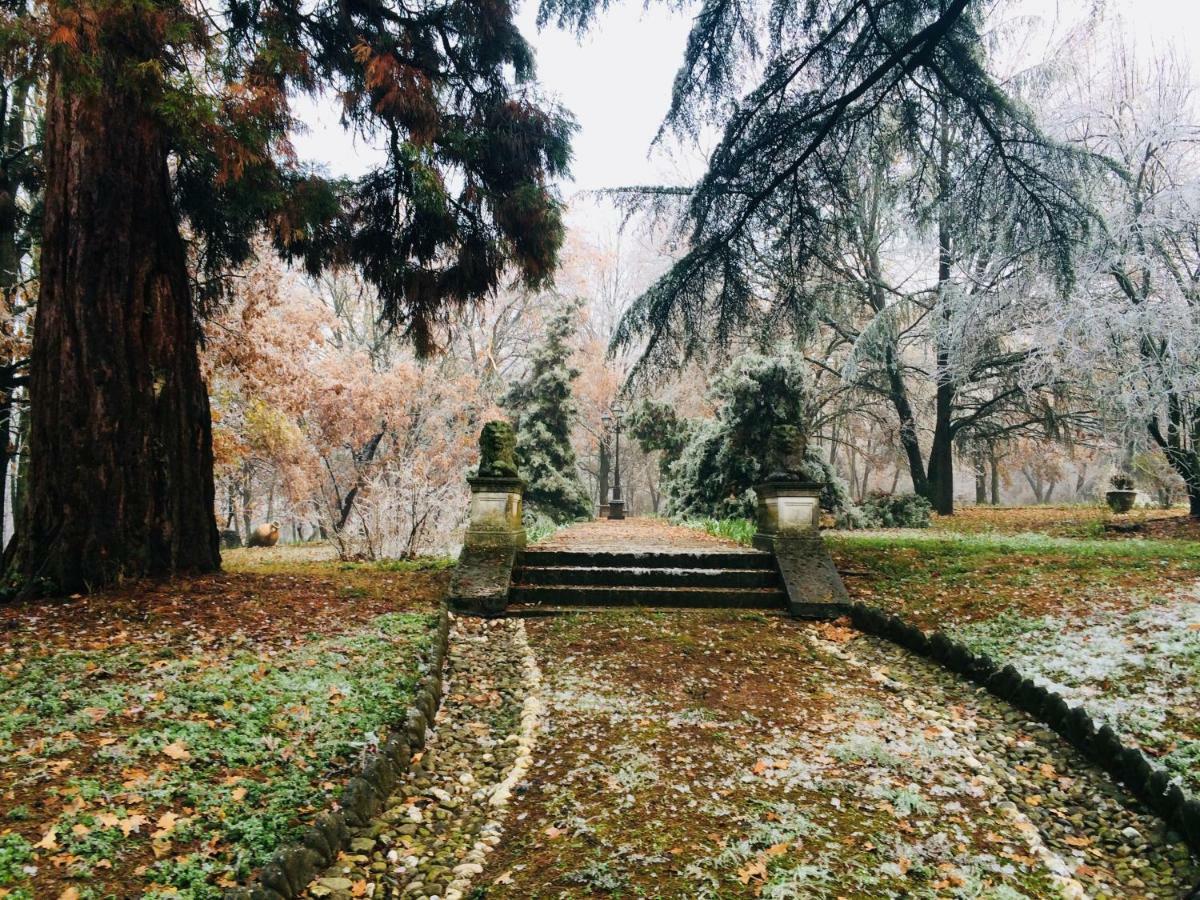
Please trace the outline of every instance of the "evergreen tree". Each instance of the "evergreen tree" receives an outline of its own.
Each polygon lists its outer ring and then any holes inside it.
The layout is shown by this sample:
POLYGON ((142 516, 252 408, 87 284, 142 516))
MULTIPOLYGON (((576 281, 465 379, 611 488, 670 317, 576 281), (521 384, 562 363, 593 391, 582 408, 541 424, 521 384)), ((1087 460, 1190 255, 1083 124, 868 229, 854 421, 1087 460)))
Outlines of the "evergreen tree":
POLYGON ((511 262, 531 286, 549 279, 562 237, 560 205, 547 182, 567 170, 571 122, 534 93, 532 52, 513 24, 511 4, 445 0, 312 4, 298 0, 230 0, 199 6, 180 0, 52 0, 6 34, 7 47, 21 41, 47 63, 41 287, 29 373, 31 401, 28 489, 18 536, 6 554, 7 578, 19 589, 81 590, 131 576, 218 567, 209 404, 197 357, 197 313, 220 299, 229 271, 248 259, 257 238, 266 233, 279 253, 314 272, 331 265, 357 265, 380 294, 386 318, 427 352, 440 317, 489 293, 511 262), (328 91, 340 98, 346 128, 382 139, 386 159, 358 181, 330 180, 297 164, 288 139, 291 97, 328 91))
MULTIPOLYGON (((714 338, 721 345, 758 317, 811 319, 804 282, 824 256, 838 223, 830 219, 829 198, 841 196, 858 174, 862 158, 854 150, 899 122, 912 172, 930 184, 921 202, 934 221, 966 209, 965 225, 986 233, 996 224, 986 215, 975 215, 982 199, 1001 201, 1009 219, 1042 238, 1038 251, 1053 258, 1063 281, 1070 277, 1072 253, 1091 217, 1074 188, 1079 176, 1096 165, 1093 156, 1061 146, 1041 133, 1028 107, 1014 99, 990 73, 985 32, 987 6, 967 0, 808 0, 802 3, 761 0, 710 0, 695 15, 663 129, 685 139, 715 127, 723 133, 696 185, 629 188, 626 201, 672 217, 688 250, 627 311, 614 335, 614 347, 644 346, 642 364, 678 365, 678 353, 710 352, 714 338), (963 157, 951 172, 939 160, 948 138, 962 148, 963 157), (952 120, 954 135, 943 129, 952 120)), ((541 0, 540 19, 584 31, 611 0, 541 0)))
POLYGON ((570 440, 572 427, 577 416, 577 409, 572 393, 572 383, 580 373, 568 364, 572 351, 568 341, 574 336, 581 303, 566 303, 549 319, 545 341, 535 350, 528 375, 510 389, 503 402, 512 413, 517 427, 517 454, 520 474, 526 481, 525 501, 531 512, 546 515, 558 524, 590 516, 590 502, 578 474, 576 456, 570 440))
MULTIPOLYGON (((810 434, 815 424, 806 362, 800 353, 790 350, 773 355, 750 353, 740 356, 714 378, 709 395, 718 412, 713 420, 679 421, 652 406, 649 413, 660 425, 648 428, 646 414, 640 415, 635 433, 644 450, 662 449, 669 460, 665 485, 668 514, 680 516, 753 517, 757 502, 753 489, 765 476, 763 455, 773 428, 780 425, 793 425, 810 434)), ((845 486, 816 449, 810 446, 806 454, 804 477, 826 485, 821 504, 830 510, 841 510, 850 504, 845 486)))

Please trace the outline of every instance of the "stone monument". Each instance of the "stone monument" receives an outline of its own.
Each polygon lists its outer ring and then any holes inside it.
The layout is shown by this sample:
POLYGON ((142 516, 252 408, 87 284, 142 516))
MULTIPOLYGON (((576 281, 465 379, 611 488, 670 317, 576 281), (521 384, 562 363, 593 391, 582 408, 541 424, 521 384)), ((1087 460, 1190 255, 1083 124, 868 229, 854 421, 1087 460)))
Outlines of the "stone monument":
POLYGON ((486 616, 502 615, 506 609, 512 571, 518 555, 525 546, 526 536, 522 521, 524 482, 519 478, 515 456, 516 436, 511 425, 503 421, 491 421, 483 427, 480 438, 480 463, 477 476, 467 478, 471 491, 470 514, 462 551, 451 582, 448 603, 457 612, 486 616))
POLYGON ((843 614, 849 610, 849 597, 819 534, 820 498, 824 484, 805 479, 806 434, 797 426, 777 426, 770 432, 764 458, 765 480, 754 488, 758 497, 756 532, 753 541, 755 548, 773 553, 787 592, 789 610, 793 616, 807 618, 827 618, 843 614))

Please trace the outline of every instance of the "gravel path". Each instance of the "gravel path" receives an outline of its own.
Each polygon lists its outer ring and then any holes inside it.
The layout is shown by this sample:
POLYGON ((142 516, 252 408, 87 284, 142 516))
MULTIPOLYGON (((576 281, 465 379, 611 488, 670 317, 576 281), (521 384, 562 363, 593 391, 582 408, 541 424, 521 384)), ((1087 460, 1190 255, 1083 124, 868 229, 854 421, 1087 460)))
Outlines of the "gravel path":
POLYGON ((484 897, 834 898, 941 897, 984 898, 1174 898, 1200 877, 1200 867, 1174 835, 1052 734, 992 697, 917 657, 835 623, 799 623, 780 616, 724 610, 670 611, 611 610, 536 621, 453 622, 444 702, 426 750, 378 820, 355 837, 351 851, 310 885, 309 896, 331 898, 484 897))
POLYGON ((1200 877, 1200 868, 1174 836, 1053 735, 990 696, 900 649, 833 624, 804 624, 778 617, 725 611, 604 611, 529 623, 529 635, 545 674, 546 721, 526 794, 508 816, 506 837, 480 876, 488 897, 592 897, 596 896, 821 898, 826 897, 1021 897, 1174 898, 1200 877))
POLYGON ((350 851, 309 885, 307 896, 337 900, 360 897, 461 899, 500 839, 502 817, 513 790, 528 770, 540 711, 538 688, 540 677, 520 621, 453 619, 444 685, 444 699, 426 747, 377 820, 354 835, 350 851))
POLYGON ((672 524, 661 519, 639 517, 620 520, 601 519, 575 524, 530 546, 540 550, 605 551, 639 552, 660 551, 737 551, 749 549, 741 545, 696 529, 672 524))

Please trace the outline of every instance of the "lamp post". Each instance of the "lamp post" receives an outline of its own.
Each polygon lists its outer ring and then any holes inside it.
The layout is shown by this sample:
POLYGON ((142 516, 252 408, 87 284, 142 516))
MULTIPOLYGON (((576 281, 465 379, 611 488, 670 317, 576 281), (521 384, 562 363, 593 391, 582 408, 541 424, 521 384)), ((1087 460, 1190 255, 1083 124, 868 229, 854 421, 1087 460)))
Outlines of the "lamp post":
POLYGON ((609 505, 608 519, 624 519, 624 503, 621 493, 620 448, 620 435, 624 409, 620 401, 615 401, 611 406, 611 418, 614 437, 614 462, 612 495, 609 505))

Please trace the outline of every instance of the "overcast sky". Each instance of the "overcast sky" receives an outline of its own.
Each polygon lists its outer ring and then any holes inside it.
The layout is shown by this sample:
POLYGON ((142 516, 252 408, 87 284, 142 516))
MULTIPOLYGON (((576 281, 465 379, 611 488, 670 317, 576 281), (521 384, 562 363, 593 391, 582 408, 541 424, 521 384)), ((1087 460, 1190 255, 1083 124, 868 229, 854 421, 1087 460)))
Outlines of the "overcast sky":
MULTIPOLYGON (((581 128, 574 142, 573 184, 565 185, 564 193, 630 184, 691 181, 702 171, 703 153, 690 147, 647 155, 668 104, 673 77, 680 62, 694 6, 671 12, 668 4, 650 0, 650 9, 644 9, 642 0, 617 0, 583 41, 550 27, 539 33, 535 26, 536 0, 524 0, 518 11, 519 25, 536 50, 539 82, 574 115, 581 128)), ((1110 0, 1103 4, 1110 15, 1116 14, 1137 37, 1139 52, 1148 54, 1173 42, 1180 53, 1190 61, 1193 78, 1200 78, 1200 5, 1192 0, 1110 0)), ((298 110, 311 129, 295 141, 301 158, 322 162, 332 173, 358 175, 378 157, 378 151, 346 136, 339 127, 333 104, 324 107, 308 104, 298 110)), ((1027 11, 1062 29, 1095 0, 1024 0, 1008 8, 1011 14, 1027 11)))

